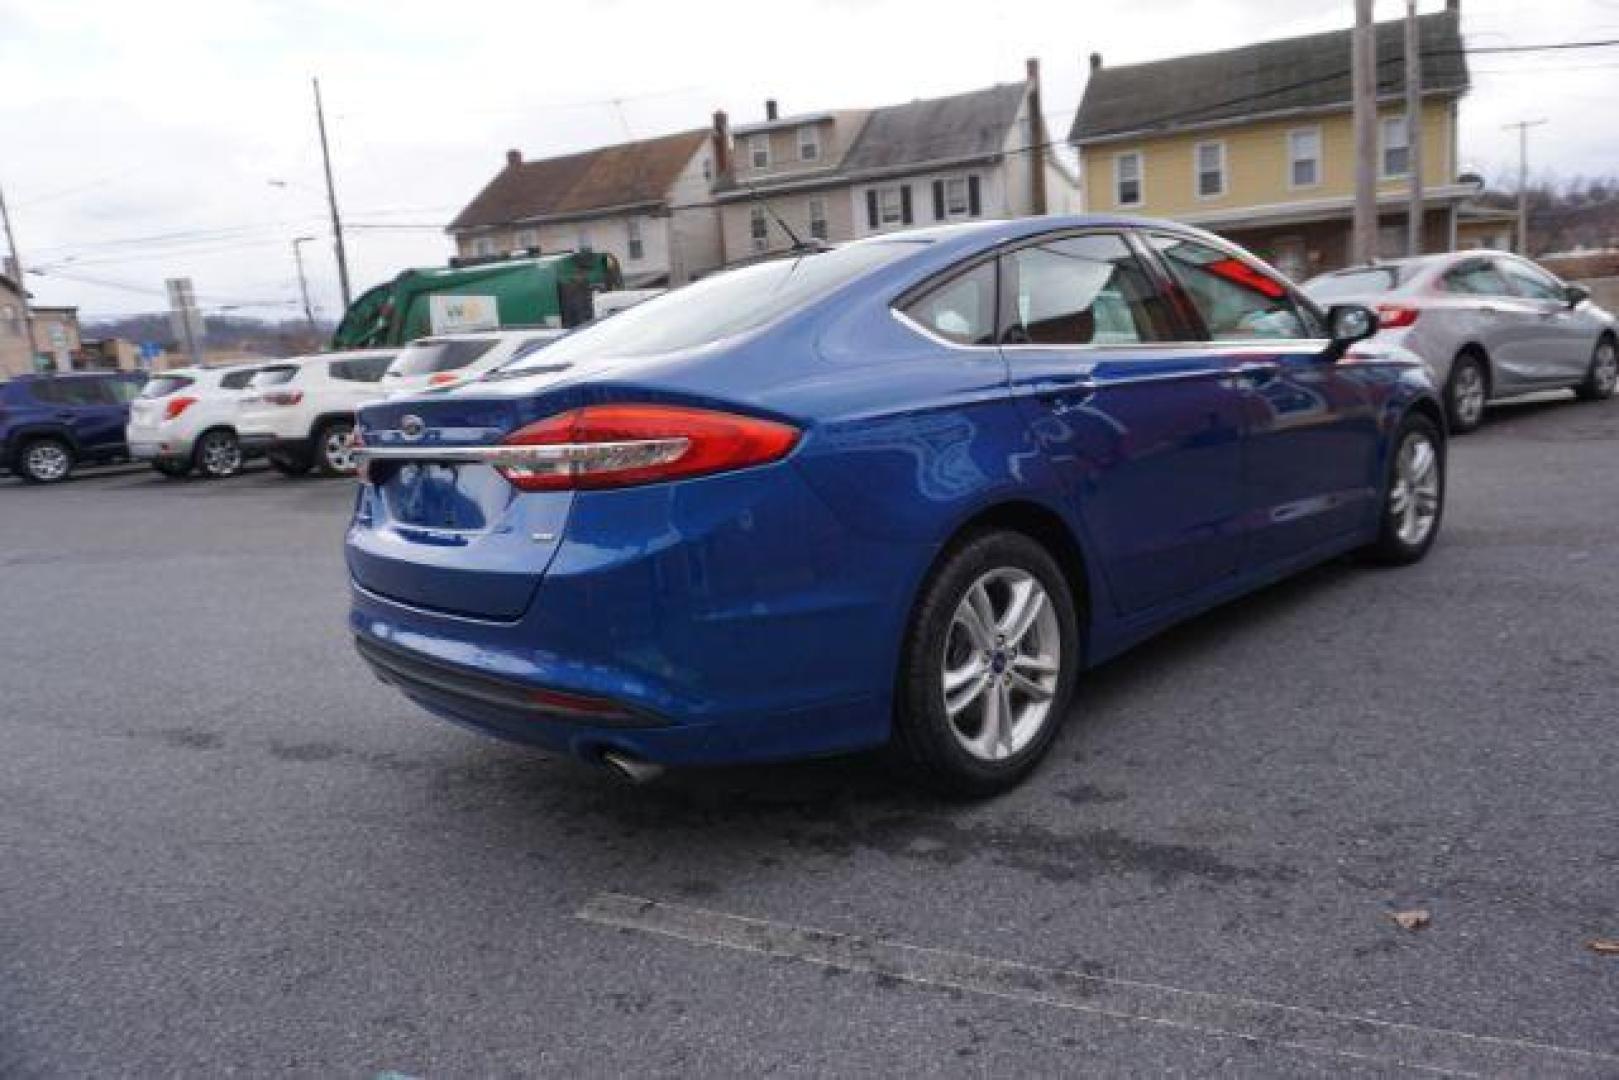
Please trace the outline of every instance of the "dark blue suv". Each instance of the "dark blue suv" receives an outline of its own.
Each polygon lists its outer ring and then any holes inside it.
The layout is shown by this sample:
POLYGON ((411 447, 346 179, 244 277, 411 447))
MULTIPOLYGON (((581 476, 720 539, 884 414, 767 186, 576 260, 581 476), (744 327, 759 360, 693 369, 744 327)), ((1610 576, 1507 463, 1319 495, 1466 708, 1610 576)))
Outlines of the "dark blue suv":
POLYGON ((137 396, 147 376, 139 373, 101 372, 24 376, 0 384, 0 468, 8 469, 30 482, 49 483, 65 479, 76 465, 110 461, 128 457, 125 432, 129 414, 129 402, 137 396))

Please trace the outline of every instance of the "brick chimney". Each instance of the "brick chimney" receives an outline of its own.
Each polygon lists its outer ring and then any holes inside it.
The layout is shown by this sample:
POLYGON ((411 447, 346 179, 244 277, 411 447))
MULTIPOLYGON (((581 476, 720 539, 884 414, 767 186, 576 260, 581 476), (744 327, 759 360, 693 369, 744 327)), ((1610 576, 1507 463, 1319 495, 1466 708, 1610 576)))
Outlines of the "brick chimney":
POLYGON ((506 153, 506 161, 507 167, 515 167, 521 165, 522 161, 522 155, 519 149, 509 149, 506 153))
POLYGON ((1038 58, 1031 57, 1026 60, 1026 108, 1028 113, 1029 149, 1025 152, 1029 165, 1030 183, 1031 215, 1044 215, 1047 211, 1046 163, 1047 151, 1046 147, 1047 137, 1043 117, 1040 75, 1040 66, 1038 58))
POLYGON ((1101 53, 1097 52, 1092 52, 1089 56, 1089 70, 1093 72, 1100 71, 1103 67, 1103 58, 1101 53))
POLYGON ((713 143, 716 179, 728 175, 731 171, 732 140, 727 113, 722 110, 714 112, 712 137, 713 143))
POLYGON ((767 121, 774 121, 779 118, 778 103, 775 98, 765 100, 765 115, 767 121))

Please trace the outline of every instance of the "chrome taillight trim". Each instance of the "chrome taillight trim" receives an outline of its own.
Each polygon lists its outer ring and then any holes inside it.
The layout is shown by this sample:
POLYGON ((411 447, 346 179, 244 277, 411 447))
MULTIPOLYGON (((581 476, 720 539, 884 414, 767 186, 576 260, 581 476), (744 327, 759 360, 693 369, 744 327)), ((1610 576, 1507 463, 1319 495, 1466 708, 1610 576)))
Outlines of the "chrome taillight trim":
POLYGON ((553 465, 596 460, 617 453, 666 453, 678 457, 691 443, 685 436, 662 439, 530 445, 435 446, 431 445, 356 447, 353 452, 359 461, 479 462, 497 466, 553 465))

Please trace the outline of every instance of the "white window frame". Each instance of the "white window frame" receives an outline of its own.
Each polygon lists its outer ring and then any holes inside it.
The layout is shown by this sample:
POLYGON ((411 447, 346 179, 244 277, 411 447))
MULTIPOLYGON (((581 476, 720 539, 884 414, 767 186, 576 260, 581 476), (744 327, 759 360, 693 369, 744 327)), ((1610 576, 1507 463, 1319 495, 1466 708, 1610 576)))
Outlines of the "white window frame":
POLYGON ((644 258, 645 254, 644 243, 640 220, 634 217, 626 218, 626 247, 627 261, 638 261, 644 258))
POLYGON ((1380 180, 1408 178, 1410 169, 1411 129, 1404 112, 1392 116, 1380 117, 1378 127, 1378 171, 1380 180), (1404 125, 1405 132, 1406 168, 1399 172, 1387 172, 1388 153, 1391 148, 1388 139, 1389 127, 1395 124, 1404 125))
POLYGON ((1113 195, 1115 205, 1120 208, 1132 208, 1146 205, 1145 190, 1145 161, 1144 152, 1138 149, 1117 152, 1113 156, 1113 195), (1136 180, 1137 198, 1133 201, 1125 201, 1121 196, 1123 164, 1126 159, 1134 159, 1136 166, 1136 180))
POLYGON ((806 209, 811 237, 824 240, 829 239, 829 223, 827 217, 827 204, 825 199, 820 197, 813 197, 808 200, 806 209), (816 227, 818 221, 822 229, 817 234, 816 227))
POLYGON ((588 225, 580 225, 578 229, 576 239, 577 245, 576 250, 581 251, 590 251, 594 250, 588 225))
POLYGON ((514 246, 518 249, 525 249, 536 247, 539 242, 537 230, 532 228, 519 229, 514 238, 514 246))
POLYGON ((890 185, 877 188, 878 218, 878 229, 904 225, 904 198, 900 185, 890 185), (889 217, 888 195, 893 197, 893 218, 889 217))
POLYGON ((496 246, 493 236, 485 236, 474 237, 472 244, 472 256, 477 257, 488 256, 496 253, 496 246))
POLYGON ((770 138, 768 133, 750 135, 748 142, 749 163, 751 168, 755 170, 769 169, 771 162, 770 138))
POLYGON ((763 252, 767 250, 769 245, 769 225, 765 210, 763 206, 756 205, 750 208, 749 223, 749 232, 752 249, 756 252, 763 252))
POLYGON ((1193 177, 1193 194, 1200 201, 1218 200, 1226 196, 1229 187, 1227 146, 1225 140, 1205 140, 1194 143, 1192 155, 1193 177), (1206 194, 1202 189, 1202 179, 1204 171, 1202 164, 1203 150, 1209 147, 1215 148, 1218 154, 1218 167, 1219 187, 1217 191, 1206 194))
POLYGON ((1288 190, 1305 190, 1319 187, 1323 183, 1324 165, 1324 134, 1321 124, 1289 129, 1285 135, 1286 144, 1285 165, 1286 174, 1285 179, 1288 190), (1294 137, 1302 135, 1312 135, 1315 140, 1315 154, 1313 159, 1296 157, 1294 151, 1294 137), (1313 160, 1315 168, 1315 178, 1312 182, 1302 184, 1295 181, 1294 164, 1305 160, 1313 160))
POLYGON ((959 220, 971 218, 970 182, 967 176, 944 178, 944 207, 946 220, 959 220), (960 211, 953 209, 952 190, 959 185, 960 196, 960 211))
POLYGON ((815 123, 800 125, 797 131, 797 137, 798 157, 800 161, 818 161, 821 157, 821 145, 819 128, 815 123))

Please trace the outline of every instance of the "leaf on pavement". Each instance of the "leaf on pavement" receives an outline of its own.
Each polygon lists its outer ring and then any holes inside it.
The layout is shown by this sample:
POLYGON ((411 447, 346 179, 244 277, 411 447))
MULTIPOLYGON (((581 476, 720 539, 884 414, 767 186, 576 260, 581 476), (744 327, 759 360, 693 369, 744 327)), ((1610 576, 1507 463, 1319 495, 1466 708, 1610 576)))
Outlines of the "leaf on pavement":
POLYGON ((1587 942, 1587 947, 1592 951, 1600 955, 1619 956, 1619 939, 1603 938, 1594 938, 1587 942))
POLYGON ((1431 922, 1431 913, 1425 909, 1414 909, 1390 913, 1392 918, 1403 930, 1414 931, 1425 927, 1431 922))

